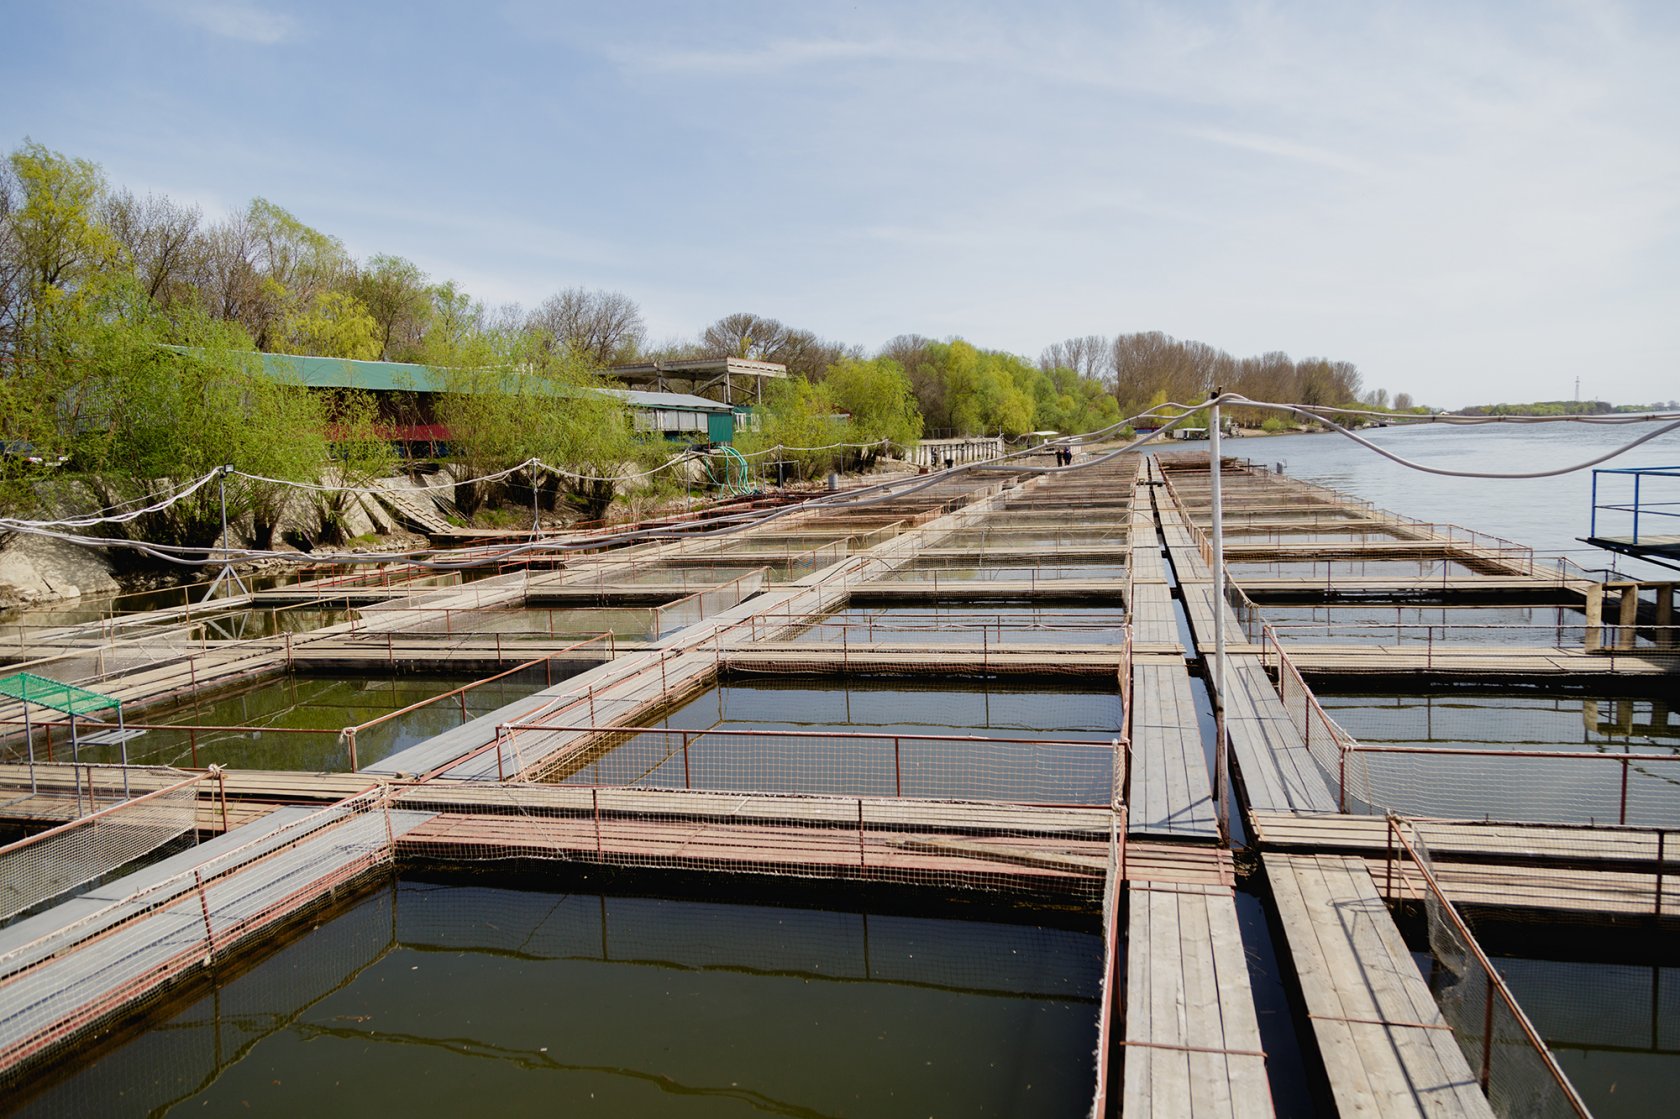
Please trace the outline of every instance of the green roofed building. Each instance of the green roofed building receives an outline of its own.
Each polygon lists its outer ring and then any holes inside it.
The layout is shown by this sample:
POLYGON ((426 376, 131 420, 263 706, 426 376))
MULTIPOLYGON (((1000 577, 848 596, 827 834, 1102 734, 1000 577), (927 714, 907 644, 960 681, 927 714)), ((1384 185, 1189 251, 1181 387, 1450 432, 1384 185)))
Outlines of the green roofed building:
MULTIPOLYGON (((419 364, 266 353, 250 355, 261 362, 263 372, 275 379, 317 390, 359 390, 376 397, 382 418, 390 427, 392 439, 408 456, 423 457, 446 453, 450 433, 437 419, 436 399, 452 389, 449 373, 419 364)), ((725 402, 687 393, 637 390, 603 386, 599 391, 623 398, 633 411, 636 430, 669 438, 725 444, 732 442, 741 410, 725 402)), ((726 370, 735 359, 717 359, 726 370)))

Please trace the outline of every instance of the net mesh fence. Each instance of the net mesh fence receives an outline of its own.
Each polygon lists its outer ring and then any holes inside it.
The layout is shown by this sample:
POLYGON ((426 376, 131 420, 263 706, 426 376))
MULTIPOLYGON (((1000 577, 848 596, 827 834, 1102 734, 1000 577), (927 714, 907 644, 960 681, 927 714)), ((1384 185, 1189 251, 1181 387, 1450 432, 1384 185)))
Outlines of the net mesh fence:
POLYGON ((1413 695, 1318 695, 1308 687, 1288 653, 1273 640, 1267 652, 1278 669, 1277 687, 1282 706, 1342 811, 1380 814, 1387 811, 1441 817, 1563 824, 1663 827, 1680 826, 1680 715, 1663 695, 1607 697, 1576 694, 1548 695, 1531 690, 1459 689, 1413 695))
MULTIPOLYGON (((94 810, 71 821, 0 847, 0 924, 103 877, 192 832, 197 827, 200 795, 207 776, 155 770, 130 774, 129 788, 163 779, 171 783, 94 810)), ((70 795, 61 787, 64 775, 76 779, 79 775, 54 773, 46 784, 49 797, 41 797, 43 809, 70 808, 70 795)), ((97 782, 87 796, 91 804, 98 789, 97 782)))
MULTIPOLYGON (((822 733, 577 727, 560 731, 575 736, 566 762, 554 764, 545 775, 548 780, 572 784, 724 791, 1002 801, 1052 805, 1104 805, 1113 801, 1114 748, 1107 743, 923 734, 822 733)), ((554 735, 556 728, 509 725, 505 729, 520 751, 546 748, 532 743, 518 745, 519 736, 554 735)))
POLYGON ((1392 863, 1387 873, 1404 877, 1409 894, 1422 901, 1427 923, 1429 959, 1426 975, 1442 1013, 1496 1115, 1503 1117, 1586 1117, 1588 1110, 1475 936, 1470 923, 1438 885, 1437 867, 1428 839, 1428 825, 1390 817, 1392 863))
POLYGON ((11 1089, 36 1064, 66 1050, 118 1017, 138 1014, 165 997, 172 983, 235 951, 256 936, 328 900, 333 892, 393 863, 395 839, 417 824, 422 816, 393 809, 387 791, 375 789, 323 809, 278 809, 257 826, 236 830, 189 853, 180 870, 168 860, 120 879, 78 899, 71 910, 62 906, 6 927, 0 940, 0 1085, 11 1089))
POLYGON ((769 568, 752 571, 720 586, 692 593, 655 610, 654 636, 664 636, 697 623, 738 605, 762 591, 769 575, 769 568))

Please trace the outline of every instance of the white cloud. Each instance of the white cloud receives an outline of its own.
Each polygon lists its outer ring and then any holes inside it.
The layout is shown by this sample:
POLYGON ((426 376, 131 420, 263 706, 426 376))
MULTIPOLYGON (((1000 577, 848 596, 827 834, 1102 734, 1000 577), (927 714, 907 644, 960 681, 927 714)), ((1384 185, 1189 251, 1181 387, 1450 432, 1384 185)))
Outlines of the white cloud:
POLYGON ((1217 144, 1270 156, 1297 161, 1354 175, 1370 175, 1372 170, 1365 161, 1323 148, 1257 133, 1236 131, 1207 127, 1192 127, 1182 130, 1184 135, 1217 144))
POLYGON ((300 36, 296 21, 288 15, 267 10, 250 0, 153 0, 153 7, 164 14, 217 36, 260 45, 270 46, 294 41, 300 36))

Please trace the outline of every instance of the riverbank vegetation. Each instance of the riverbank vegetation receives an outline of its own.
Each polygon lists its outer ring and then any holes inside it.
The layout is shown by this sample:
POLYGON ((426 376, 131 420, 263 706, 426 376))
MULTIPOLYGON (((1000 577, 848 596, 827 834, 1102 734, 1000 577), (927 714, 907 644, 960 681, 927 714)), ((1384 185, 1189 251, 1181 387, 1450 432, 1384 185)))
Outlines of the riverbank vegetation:
MULTIPOLYGON (((337 543, 349 532, 346 502, 286 488, 285 483, 365 482, 396 468, 370 401, 276 380, 255 357, 263 352, 419 363, 437 372, 447 385, 436 418, 450 433, 445 461, 463 515, 491 515, 502 505, 594 518, 608 515, 637 468, 665 460, 673 446, 637 435, 624 401, 592 390, 612 383, 599 372, 615 364, 665 358, 734 356, 780 362, 789 369, 736 439, 746 452, 774 450, 803 477, 870 464, 888 448, 931 437, 1088 431, 1165 400, 1193 402, 1220 386, 1263 397, 1336 405, 1359 401, 1359 371, 1349 362, 1271 354, 1238 359, 1205 345, 1152 333, 1070 338, 1033 359, 955 339, 902 335, 872 351, 750 312, 727 314, 688 339, 651 345, 639 305, 623 293, 571 287, 527 308, 491 307, 397 254, 355 258, 341 241, 266 198, 219 217, 165 196, 139 196, 107 181, 99 166, 26 140, 0 164, 0 502, 11 511, 122 505, 227 463, 266 480, 229 479, 228 512, 240 544, 337 543), (568 472, 486 480, 535 456, 568 472)), ((102 532, 208 549, 220 535, 220 487, 211 486, 173 507, 102 532)), ((129 551, 132 566, 154 561, 129 551)))

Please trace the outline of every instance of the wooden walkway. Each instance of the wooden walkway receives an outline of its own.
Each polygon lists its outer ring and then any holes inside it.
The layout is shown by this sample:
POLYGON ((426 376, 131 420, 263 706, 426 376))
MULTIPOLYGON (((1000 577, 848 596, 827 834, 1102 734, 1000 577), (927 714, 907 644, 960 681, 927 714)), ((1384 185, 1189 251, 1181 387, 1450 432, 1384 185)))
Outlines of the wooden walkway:
MULTIPOLYGON (((944 487, 864 512, 798 513, 767 532, 673 541, 580 558, 563 570, 451 587, 338 589, 363 596, 371 633, 331 631, 240 649, 239 672, 292 663, 358 669, 429 663, 506 663, 564 649, 564 638, 412 633, 413 603, 470 611, 534 605, 662 604, 717 584, 694 571, 823 561, 814 574, 776 585, 658 640, 621 643, 608 663, 557 662, 552 686, 386 759, 366 775, 228 773, 226 806, 206 793, 199 819, 224 837, 51 912, 9 941, 0 929, 0 1051, 42 1052, 71 1022, 96 1018, 202 964, 204 935, 218 953, 380 862, 552 861, 945 889, 985 888, 1087 908, 1107 891, 1124 930, 1123 1021, 1114 1029, 1123 1115, 1267 1115, 1273 1110, 1238 916, 1232 853, 1218 845, 1192 666, 1209 656, 1215 619, 1227 630, 1227 724, 1250 827, 1338 1109, 1344 1114, 1490 1114, 1384 904, 1420 896, 1416 870, 1389 859, 1383 820, 1339 814, 1325 759, 1313 757, 1230 605, 1216 599, 1202 543, 1207 497, 1199 482, 1149 459, 1135 478, 1122 466, 1034 481, 944 487), (1114 675, 1119 646, 1003 642, 812 644, 791 639, 809 621, 849 605, 1023 602, 1126 605, 1133 630, 1129 760, 1124 804, 1089 808, 540 784, 600 741, 581 726, 630 725, 714 680, 716 671, 1114 675), (314 835, 283 838, 314 812, 360 794, 390 798, 391 812, 340 813, 314 835), (994 580, 914 567, 916 563, 1036 566, 1039 575, 994 580), (198 866, 212 869, 202 895, 191 876, 159 885, 198 866), (497 727, 529 720, 550 725, 505 736, 497 727), (123 960, 108 963, 94 945, 115 945, 123 960), (819 539, 838 542, 830 552, 798 549, 819 539), (1075 563, 1120 574, 1083 578, 1075 563)), ((1680 856, 1657 831, 1494 826, 1459 821, 1426 826, 1439 880, 1460 904, 1518 914, 1680 918, 1680 856)), ((1490 571, 1511 557, 1393 520, 1322 490, 1251 479, 1228 488, 1233 562, 1445 559, 1490 571), (1326 544, 1290 537, 1303 532, 1337 534, 1326 544)), ((1533 678, 1642 671, 1637 654, 1575 655, 1559 649, 1289 643, 1304 672, 1469 676, 1502 670, 1533 678)), ((1243 579, 1253 598, 1265 601, 1574 602, 1573 582, 1512 571, 1369 579, 1320 563, 1332 575, 1243 579)), ((16 766, 0 768, 0 819, 46 821, 74 813, 69 774, 51 769, 32 798, 16 766)), ((330 600, 327 586, 276 592, 330 600)), ((195 668, 158 665, 161 681, 195 668)))
POLYGON ((293 808, 254 824, 12 926, 0 933, 0 1071, 46 1056, 90 1026, 127 1013, 130 1006, 179 977, 196 971, 254 936, 391 859, 391 841, 424 821, 426 813, 328 809, 313 812, 293 808))
POLYGON ((1304 644, 1285 639, 1282 643, 1289 658, 1303 674, 1321 678, 1400 676, 1416 679, 1515 680, 1567 677, 1571 678, 1644 677, 1680 674, 1680 650, 1631 649, 1594 651, 1544 646, 1476 646, 1441 643, 1361 644, 1355 642, 1304 644))
POLYGON ((1133 884, 1130 888, 1126 935, 1125 1033, 1123 1115, 1176 1119, 1183 1116, 1271 1116, 1274 1110, 1233 894, 1229 887, 1172 883, 1133 884))
POLYGON ((402 855, 448 862, 524 857, 732 873, 771 873, 828 880, 921 883, 933 881, 1060 894, 1099 895, 1111 858, 1104 813, 1102 838, 1086 838, 1075 832, 1043 828, 1023 814, 1016 822, 1021 830, 1005 835, 974 834, 989 812, 961 813, 950 832, 942 833, 914 801, 879 802, 849 798, 710 797, 699 805, 658 790, 602 790, 599 812, 582 807, 573 815, 439 813, 407 833, 397 844, 402 855))
POLYGON ((1256 657, 1232 657, 1226 673, 1226 726, 1249 808, 1264 811, 1287 810, 1314 812, 1336 811, 1339 807, 1329 779, 1313 757, 1298 728, 1287 713, 1268 675, 1256 657))
POLYGON ((1201 841, 1218 839, 1213 793, 1193 692, 1197 685, 1189 675, 1177 612, 1172 600, 1165 559, 1160 546, 1157 488, 1149 483, 1147 471, 1140 471, 1133 487, 1131 549, 1132 583, 1128 616, 1133 628, 1134 654, 1132 674, 1131 753, 1127 794, 1129 831, 1135 834, 1201 841))
MULTIPOLYGON (((1184 593, 1193 636, 1203 658, 1211 661, 1214 645, 1213 623, 1216 611, 1223 614, 1227 645, 1225 712, 1227 730, 1237 770, 1250 808, 1268 810, 1334 811, 1338 807, 1324 778, 1261 664, 1242 639, 1243 628, 1228 604, 1213 600, 1210 571, 1198 544, 1184 528, 1183 513, 1174 512, 1179 528, 1168 536, 1172 562, 1184 593)), ((1176 500, 1171 485, 1157 490, 1157 502, 1168 504, 1176 500)), ((1159 465, 1152 461, 1149 468, 1159 472, 1159 465)))
POLYGON ((1131 760, 1127 798, 1129 831, 1134 834, 1212 841, 1218 839, 1211 779, 1205 759, 1204 745, 1185 663, 1181 657, 1155 657, 1134 661, 1131 760))
POLYGON ((1343 1115, 1428 1116, 1493 1116, 1491 1109, 1362 862, 1345 857, 1266 854, 1263 863, 1338 1111, 1343 1115))

